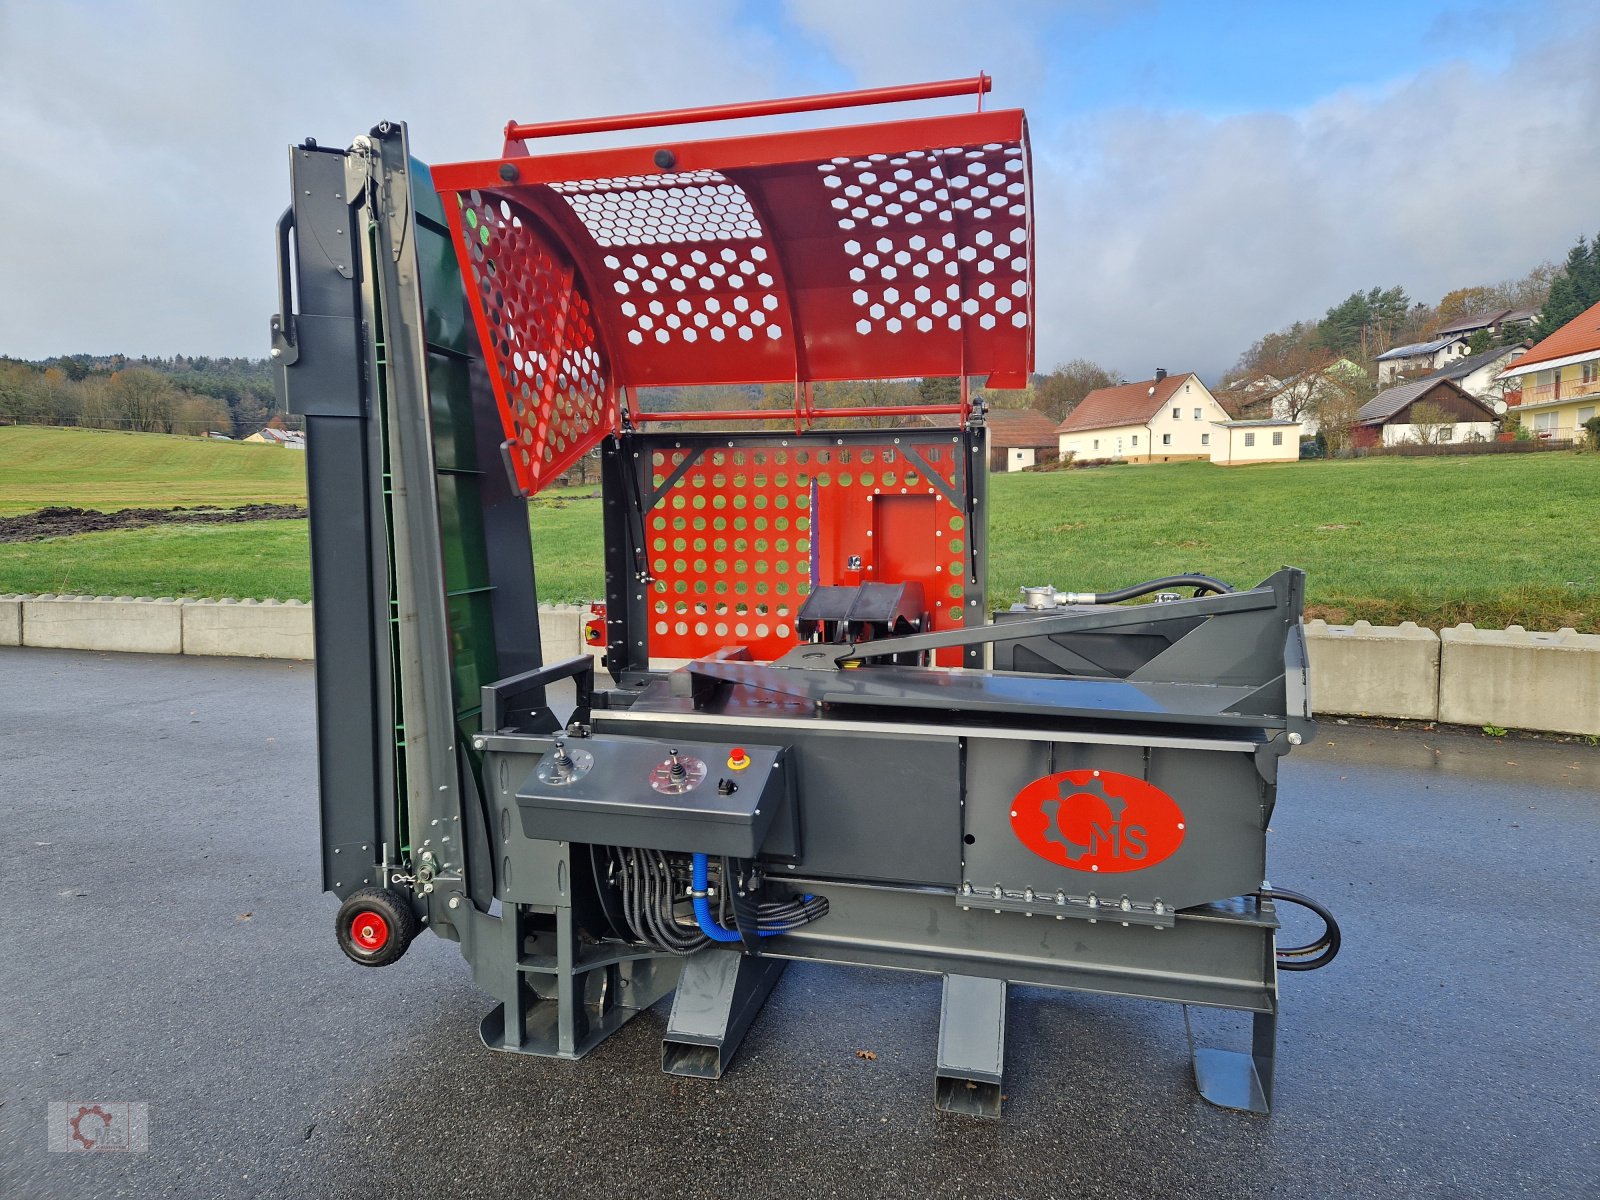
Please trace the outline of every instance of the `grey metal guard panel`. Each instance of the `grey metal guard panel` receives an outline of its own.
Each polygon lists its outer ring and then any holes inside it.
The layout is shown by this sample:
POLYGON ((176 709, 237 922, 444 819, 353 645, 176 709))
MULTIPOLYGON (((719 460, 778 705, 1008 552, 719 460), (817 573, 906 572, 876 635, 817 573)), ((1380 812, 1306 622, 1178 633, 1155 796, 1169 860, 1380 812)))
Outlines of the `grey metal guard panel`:
POLYGON ((827 704, 1078 717, 1260 727, 1283 723, 1280 719, 1229 711, 1256 691, 1254 687, 1183 683, 1133 682, 1065 676, 999 675, 952 669, 873 666, 835 672, 818 672, 731 662, 697 662, 689 668, 694 674, 827 704))

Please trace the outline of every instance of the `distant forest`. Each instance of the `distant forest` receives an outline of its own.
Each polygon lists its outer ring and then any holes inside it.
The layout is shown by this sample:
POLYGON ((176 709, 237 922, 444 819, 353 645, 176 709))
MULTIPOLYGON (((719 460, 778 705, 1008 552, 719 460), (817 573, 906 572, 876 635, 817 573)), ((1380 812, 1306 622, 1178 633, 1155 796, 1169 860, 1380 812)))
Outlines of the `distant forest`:
POLYGON ((278 410, 268 360, 203 356, 163 358, 76 355, 35 362, 0 357, 0 422, 61 425, 196 435, 218 433, 234 438, 249 436, 276 418, 283 427, 297 428, 296 419, 278 410))
MULTIPOLYGON (((273 421, 286 428, 298 428, 298 419, 278 409, 268 359, 191 357, 159 358, 75 355, 35 363, 0 357, 0 423, 67 425, 193 435, 220 433, 239 440, 273 421)), ((961 390, 956 378, 818 383, 813 390, 813 403, 819 408, 844 409, 958 402, 961 390)), ((642 389, 638 402, 647 410, 766 409, 788 411, 794 404, 793 384, 642 389)), ((1032 396, 1030 391, 988 394, 986 401, 1000 407, 1024 407, 1032 396)), ((833 418, 818 422, 818 428, 864 423, 857 418, 833 418)), ((976 380, 971 394, 975 400, 983 395, 976 380)))

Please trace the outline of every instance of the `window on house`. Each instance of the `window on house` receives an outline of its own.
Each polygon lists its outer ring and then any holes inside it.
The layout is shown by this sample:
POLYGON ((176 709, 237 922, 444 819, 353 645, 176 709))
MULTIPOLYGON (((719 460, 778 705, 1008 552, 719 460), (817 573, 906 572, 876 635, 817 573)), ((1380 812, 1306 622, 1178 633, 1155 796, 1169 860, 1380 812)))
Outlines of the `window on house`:
POLYGON ((1172 443, 1172 434, 1162 434, 1162 442, 1163 446, 1170 446, 1172 443))
POLYGON ((1597 409, 1593 405, 1579 409, 1576 415, 1576 424, 1580 430, 1584 426, 1585 422, 1595 417, 1597 409))
POLYGON ((1596 360, 1582 363, 1582 382, 1586 384, 1594 382, 1598 378, 1600 378, 1600 360, 1596 360))
POLYGON ((1272 435, 1272 445, 1277 446, 1281 446, 1283 443, 1283 436, 1282 432, 1276 431, 1272 435))
POLYGON ((1191 384, 1187 382, 1184 385, 1184 391, 1186 394, 1190 392, 1191 388, 1191 384))
POLYGON ((1200 440, 1202 446, 1209 446, 1209 441, 1210 437, 1209 433, 1203 433, 1200 440))
POLYGON ((1175 407, 1171 410, 1173 419, 1177 420, 1181 419, 1181 408, 1175 407))
POLYGON ((1193 419, 1199 421, 1202 417, 1202 409, 1197 407, 1193 409, 1193 419))
POLYGON ((1454 429, 1453 425, 1447 424, 1439 427, 1437 440, 1440 442, 1448 442, 1453 441, 1454 429))
POLYGON ((1093 439, 1093 450, 1099 450, 1100 446, 1100 441, 1097 439, 1093 439))
POLYGON ((1132 435, 1131 442, 1132 446, 1136 447, 1139 443, 1138 435, 1132 435))
POLYGON ((1244 447, 1253 447, 1255 444, 1255 434, 1253 431, 1244 433, 1244 447))

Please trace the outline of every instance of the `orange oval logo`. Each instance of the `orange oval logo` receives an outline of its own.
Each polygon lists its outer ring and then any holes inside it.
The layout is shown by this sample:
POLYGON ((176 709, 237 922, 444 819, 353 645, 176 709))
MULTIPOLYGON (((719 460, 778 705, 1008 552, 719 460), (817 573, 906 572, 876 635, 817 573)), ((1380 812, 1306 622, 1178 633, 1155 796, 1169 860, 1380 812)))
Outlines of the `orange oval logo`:
POLYGON ((1182 810, 1171 797, 1145 780, 1112 771, 1074 770, 1041 777, 1021 789, 1012 805, 1011 823, 1016 836, 1030 851, 1052 863, 1079 871, 1101 873, 1132 872, 1153 866, 1174 855, 1184 839, 1186 824, 1182 810))

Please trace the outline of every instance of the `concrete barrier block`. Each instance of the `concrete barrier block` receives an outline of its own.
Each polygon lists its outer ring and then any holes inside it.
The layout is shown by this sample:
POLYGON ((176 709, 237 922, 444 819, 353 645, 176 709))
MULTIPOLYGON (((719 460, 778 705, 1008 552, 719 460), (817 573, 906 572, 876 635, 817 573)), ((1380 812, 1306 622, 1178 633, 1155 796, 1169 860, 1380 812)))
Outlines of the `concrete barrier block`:
POLYGON ((21 635, 22 597, 17 594, 0 595, 0 646, 18 646, 22 644, 21 635))
POLYGON ((1408 621, 1396 627, 1379 627, 1362 620, 1350 626, 1330 625, 1319 619, 1306 623, 1305 630, 1309 660, 1313 712, 1426 720, 1439 719, 1440 640, 1437 634, 1408 621))
POLYGON ((169 598, 132 600, 97 597, 46 595, 21 599, 21 645, 36 647, 126 652, 178 654, 182 652, 182 614, 187 605, 169 598))
POLYGON ((1462 724, 1600 736, 1600 635, 1580 634, 1569 628, 1552 633, 1529 632, 1517 625, 1503 630, 1482 630, 1466 623, 1441 633, 1440 721, 1462 724))
POLYGON ((589 610, 587 606, 565 605, 541 605, 538 614, 542 653, 546 663, 572 658, 587 650, 581 631, 589 610))
POLYGON ((311 606, 295 601, 286 602, 224 599, 197 601, 183 608, 183 653, 190 655, 228 656, 308 660, 314 657, 313 612, 311 606))

